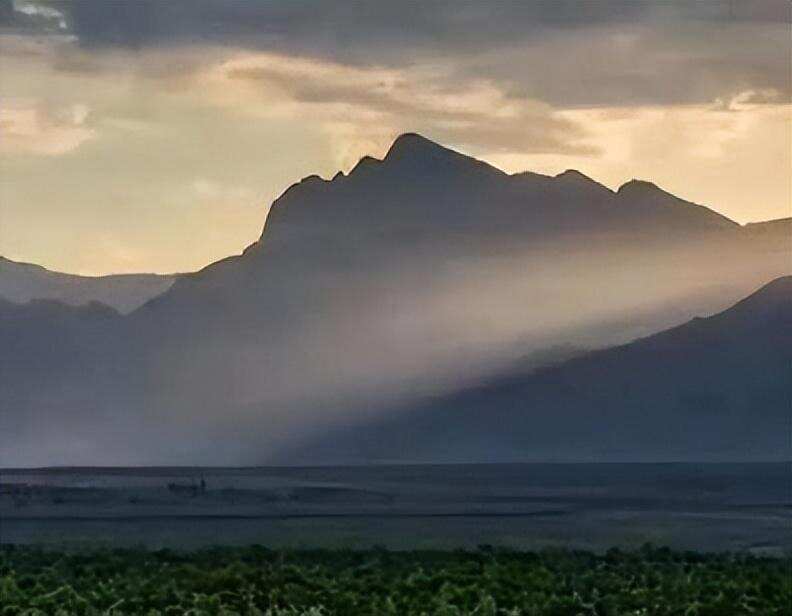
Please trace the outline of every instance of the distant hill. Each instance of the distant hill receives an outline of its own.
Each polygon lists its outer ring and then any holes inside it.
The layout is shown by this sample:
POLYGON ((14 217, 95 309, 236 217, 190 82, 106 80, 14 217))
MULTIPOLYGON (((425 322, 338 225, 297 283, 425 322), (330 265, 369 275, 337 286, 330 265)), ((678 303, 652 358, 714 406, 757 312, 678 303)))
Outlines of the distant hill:
POLYGON ((115 370, 123 367, 108 350, 119 345, 115 334, 122 316, 112 308, 95 302, 79 306, 72 306, 53 300, 33 300, 22 305, 0 299, 0 459, 11 463, 24 452, 34 458, 61 441, 72 451, 80 447, 79 442, 91 443, 91 425, 98 426, 97 416, 108 410, 102 402, 123 394, 118 384, 123 381, 115 370))
POLYGON ((746 224, 744 228, 747 233, 756 237, 761 238, 774 240, 778 242, 788 250, 792 251, 792 217, 787 218, 746 224))
POLYGON ((330 462, 423 461, 680 461, 782 461, 792 459, 789 425, 792 414, 792 276, 776 279, 725 311, 619 347, 590 353, 553 367, 527 373, 509 371, 458 392, 388 411, 383 418, 323 435, 301 450, 302 460, 330 462))
POLYGON ((79 350, 89 351, 94 345, 96 335, 121 319, 121 315, 113 308, 94 302, 79 306, 72 306, 53 300, 32 300, 24 304, 19 304, 0 299, 0 364, 5 367, 4 372, 22 375, 31 370, 39 370, 46 367, 61 369, 65 363, 79 364, 79 350))
POLYGON ((73 275, 50 271, 38 265, 16 262, 0 256, 0 297, 13 302, 24 303, 34 299, 50 299, 77 306, 96 301, 108 305, 123 313, 128 313, 152 298, 168 290, 175 280, 174 275, 135 274, 113 275, 93 277, 73 275))
POLYGON ((448 395, 505 370, 514 362, 557 363, 560 355, 542 350, 611 347, 723 309, 764 282, 790 273, 789 249, 779 233, 758 234, 703 206, 680 199, 647 182, 631 182, 615 192, 572 169, 555 177, 531 173, 511 174, 410 133, 397 138, 382 161, 367 156, 348 174, 338 173, 329 181, 312 175, 288 188, 273 204, 260 239, 242 253, 176 279, 170 287, 130 313, 113 319, 85 312, 75 335, 62 335, 56 318, 41 346, 42 362, 17 362, 14 349, 0 347, 0 409, 10 409, 0 421, 25 421, 31 432, 0 429, 0 465, 51 463, 263 463, 287 455, 297 443, 332 430, 340 423, 387 416, 389 408, 407 408, 419 398, 448 395), (70 448, 66 435, 81 434, 82 449, 70 448))
POLYGON ((734 221, 706 207, 679 198, 661 189, 653 183, 639 180, 632 180, 619 187, 616 193, 616 200, 623 204, 624 211, 621 215, 632 216, 635 221, 652 225, 665 231, 692 233, 702 230, 735 230, 739 226, 734 221))

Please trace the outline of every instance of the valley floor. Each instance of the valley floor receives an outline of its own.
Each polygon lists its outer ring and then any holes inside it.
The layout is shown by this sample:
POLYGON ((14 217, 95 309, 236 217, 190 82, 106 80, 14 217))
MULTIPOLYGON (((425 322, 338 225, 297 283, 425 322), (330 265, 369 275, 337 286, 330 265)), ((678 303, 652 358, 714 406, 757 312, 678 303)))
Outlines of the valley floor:
POLYGON ((139 546, 194 549, 206 546, 259 544, 274 548, 369 548, 376 545, 394 549, 473 549, 484 544, 512 549, 575 548, 601 552, 614 546, 631 550, 647 542, 683 550, 732 551, 771 556, 792 555, 792 500, 789 489, 789 464, 494 464, 490 465, 424 465, 349 467, 213 469, 205 468, 83 469, 9 470, 0 472, 0 544, 35 544, 54 548, 139 546))

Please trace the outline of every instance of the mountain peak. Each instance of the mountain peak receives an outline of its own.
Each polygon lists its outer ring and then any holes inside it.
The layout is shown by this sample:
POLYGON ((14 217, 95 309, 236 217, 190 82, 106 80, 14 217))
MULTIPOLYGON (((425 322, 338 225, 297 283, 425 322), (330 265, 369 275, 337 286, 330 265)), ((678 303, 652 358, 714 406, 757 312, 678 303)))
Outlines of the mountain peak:
POLYGON ((446 147, 416 133, 405 133, 396 138, 382 162, 392 168, 425 176, 434 174, 453 173, 457 177, 462 177, 471 173, 501 176, 506 178, 506 173, 478 159, 446 147))
POLYGON ((388 161, 403 160, 416 160, 437 159, 446 156, 462 156, 451 150, 416 133, 404 133, 396 138, 387 153, 384 160, 388 161))
POLYGON ((382 161, 371 156, 365 154, 358 162, 350 171, 348 175, 350 176, 354 175, 360 171, 370 169, 375 167, 381 163, 382 161))
POLYGON ((627 200, 634 206, 645 208, 661 208, 667 211, 674 211, 678 216, 680 212, 686 212, 688 229, 696 221, 711 229, 739 228, 739 225, 727 217, 705 206, 683 199, 664 190, 653 183, 645 180, 632 179, 619 187, 616 193, 617 197, 622 200, 627 200))
POLYGON ((581 172, 575 169, 568 169, 554 176, 559 179, 571 179, 578 180, 593 181, 593 180, 581 172))
POLYGON ((593 188, 598 190, 602 193, 612 195, 613 191, 607 187, 579 171, 574 169, 568 169, 563 172, 556 175, 553 179, 561 181, 569 185, 583 186, 593 188))
POLYGON ((637 196, 653 194, 665 194, 665 192, 652 182, 636 179, 631 179, 631 180, 621 185, 617 190, 617 194, 631 196, 637 196))

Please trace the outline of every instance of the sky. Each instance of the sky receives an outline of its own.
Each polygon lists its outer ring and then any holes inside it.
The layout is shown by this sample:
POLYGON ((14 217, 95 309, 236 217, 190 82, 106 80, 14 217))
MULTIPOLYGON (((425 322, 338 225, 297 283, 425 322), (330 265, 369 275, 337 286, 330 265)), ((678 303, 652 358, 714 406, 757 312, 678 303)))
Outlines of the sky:
POLYGON ((784 0, 695 2, 618 0, 493 3, 457 1, 391 2, 207 0, 0 0, 0 255, 62 271, 84 274, 191 271, 241 250, 259 237, 270 203, 292 183, 314 172, 326 177, 348 170, 364 155, 382 156, 398 133, 413 131, 512 172, 527 170, 555 174, 573 167, 614 189, 632 178, 646 179, 683 198, 706 205, 742 223, 792 216, 792 5, 784 0))

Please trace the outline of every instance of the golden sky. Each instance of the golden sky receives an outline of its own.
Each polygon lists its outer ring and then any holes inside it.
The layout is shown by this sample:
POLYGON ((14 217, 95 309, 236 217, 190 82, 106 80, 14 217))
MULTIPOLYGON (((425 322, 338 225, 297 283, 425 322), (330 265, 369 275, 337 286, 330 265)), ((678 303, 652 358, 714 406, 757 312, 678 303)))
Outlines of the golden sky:
MULTIPOLYGON (((269 4, 213 2, 128 3, 82 3, 0 0, 0 127, 0 255, 54 269, 86 274, 189 271, 241 250, 259 236, 269 204, 290 184, 313 172, 329 178, 338 170, 349 170, 363 154, 382 155, 397 134, 411 130, 512 172, 528 170, 554 174, 573 167, 613 188, 632 178, 646 179, 683 198, 709 206, 741 223, 792 216, 792 105, 790 101, 790 22, 786 3, 708 3, 704 12, 690 13, 689 3, 597 3, 536 4, 516 15, 477 3, 452 6, 440 2, 395 15, 387 4, 372 3, 362 16, 326 12, 297 3, 275 10, 269 4)), ((350 12, 355 4, 337 3, 350 12)))

